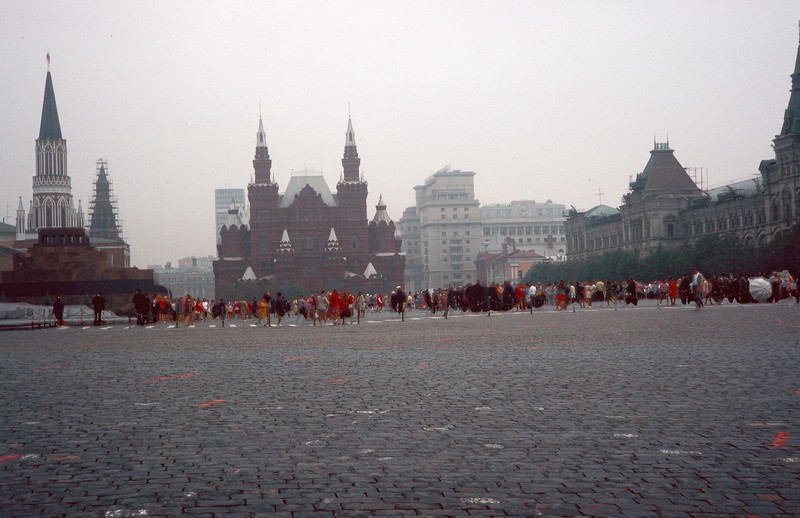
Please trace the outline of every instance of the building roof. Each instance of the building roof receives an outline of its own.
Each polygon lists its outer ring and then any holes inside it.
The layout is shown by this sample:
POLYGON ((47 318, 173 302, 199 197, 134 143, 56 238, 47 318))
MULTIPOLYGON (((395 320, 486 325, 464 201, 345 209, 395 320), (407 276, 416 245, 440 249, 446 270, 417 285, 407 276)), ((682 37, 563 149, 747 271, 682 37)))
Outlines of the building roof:
MULTIPOLYGON (((50 70, 47 71, 46 81, 41 120, 39 138, 41 140, 53 139, 54 140, 61 140, 62 136, 53 85, 50 70)), ((48 55, 48 68, 49 66, 49 53, 48 55)))
POLYGON ((308 185, 312 189, 321 196, 323 202, 328 206, 336 206, 338 205, 325 180, 321 173, 315 172, 306 172, 294 173, 294 171, 280 202, 280 207, 285 208, 291 206, 299 192, 308 185))
POLYGON ((612 216, 621 213, 618 209, 602 204, 600 204, 588 210, 584 214, 584 216, 589 218, 602 217, 612 216))
POLYGON ((378 204, 376 206, 376 212, 372 222, 377 223, 383 222, 387 224, 387 225, 393 223, 387 212, 385 203, 383 202, 382 195, 380 195, 378 204))
POLYGON ((712 202, 722 201, 751 196, 757 194, 761 186, 761 182, 760 178, 753 178, 706 190, 712 202))
POLYGON ((655 143, 654 148, 651 152, 651 156, 643 171, 637 176, 636 181, 631 184, 632 191, 680 190, 700 192, 701 191, 675 157, 674 150, 670 149, 668 143, 655 143))

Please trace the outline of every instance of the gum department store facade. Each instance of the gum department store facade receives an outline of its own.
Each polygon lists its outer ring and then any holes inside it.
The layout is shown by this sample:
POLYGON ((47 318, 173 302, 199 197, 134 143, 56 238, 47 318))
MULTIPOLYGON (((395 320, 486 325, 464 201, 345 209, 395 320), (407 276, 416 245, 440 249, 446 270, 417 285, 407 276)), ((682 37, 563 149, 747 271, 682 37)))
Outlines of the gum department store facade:
POLYGON ((762 246, 800 222, 800 116, 800 49, 799 45, 794 71, 791 75, 791 95, 780 132, 773 140, 774 158, 760 161, 758 177, 706 191, 699 188, 676 158, 668 143, 655 143, 649 160, 643 170, 630 185, 630 190, 623 198, 623 205, 618 209, 600 204, 582 213, 573 214, 566 222, 567 246, 570 259, 578 259, 621 249, 634 252, 644 257, 657 248, 678 246, 686 240, 693 240, 705 235, 734 232, 747 247, 762 246))

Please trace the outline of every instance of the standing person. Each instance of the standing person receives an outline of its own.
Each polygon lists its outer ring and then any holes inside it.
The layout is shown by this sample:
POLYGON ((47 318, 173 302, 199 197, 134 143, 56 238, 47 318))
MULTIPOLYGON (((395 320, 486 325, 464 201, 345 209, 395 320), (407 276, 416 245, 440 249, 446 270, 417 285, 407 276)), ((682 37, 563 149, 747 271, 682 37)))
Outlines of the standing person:
POLYGON ((399 314, 400 312, 401 317, 401 321, 404 321, 405 313, 406 298, 406 294, 405 294, 399 285, 396 290, 397 310, 399 314))
POLYGON ((575 285, 575 296, 581 308, 585 308, 585 294, 586 290, 584 284, 576 280, 575 285))
POLYGON ((676 280, 670 275, 668 282, 669 300, 671 306, 675 306, 678 296, 678 289, 676 280))
POLYGON ((59 295, 56 295, 55 300, 53 306, 53 314, 55 318, 57 326, 64 326, 64 310, 65 306, 62 300, 59 295))
POLYGON ((555 290, 555 294, 557 310, 562 310, 566 309, 567 305, 566 301, 567 297, 567 288, 565 283, 563 279, 561 279, 556 286, 555 290))
POLYGON ((329 311, 333 325, 337 325, 337 321, 339 317, 341 308, 341 299, 340 295, 336 289, 333 289, 330 295, 329 300, 329 311))
POLYGON ((359 319, 365 317, 366 305, 366 301, 365 297, 360 290, 357 294, 355 303, 358 317, 359 319))
POLYGON ((685 305, 692 301, 690 300, 691 294, 691 280, 688 274, 685 274, 681 279, 680 283, 678 288, 681 301, 683 305, 685 305))
POLYGON ((662 279, 658 285, 658 306, 663 302, 667 303, 669 295, 669 286, 667 283, 666 279, 662 278, 662 279))
POLYGON ((625 304, 627 308, 628 304, 638 305, 638 296, 636 283, 634 279, 631 277, 629 277, 626 289, 625 304))
POLYGON ((195 314, 194 301, 189 293, 187 293, 183 301, 183 307, 185 322, 188 325, 194 325, 194 312, 195 314))
POLYGON ((105 299, 102 295, 98 293, 92 299, 92 304, 94 312, 94 325, 100 325, 103 323, 102 318, 102 313, 105 308, 105 299))
POLYGON ((148 307, 147 298, 142 292, 140 288, 137 288, 136 292, 133 297, 132 301, 137 317, 137 326, 143 326, 145 322, 145 315, 149 308, 148 307))
POLYGON ((698 268, 694 267, 692 270, 692 280, 690 285, 693 291, 693 295, 695 300, 696 306, 698 309, 703 308, 703 290, 705 286, 705 278, 698 268))
MULTIPOLYGON (((269 304, 266 300, 266 292, 265 295, 258 301, 257 306, 257 311, 258 325, 260 326, 265 319, 268 321, 269 317, 269 310, 270 312, 269 304)), ((266 326, 269 324, 263 324, 266 326)))
POLYGON ((282 320, 288 310, 288 301, 282 297, 282 292, 278 292, 276 299, 274 302, 276 315, 277 315, 277 327, 281 326, 282 320))
POLYGON ((316 298, 317 318, 322 326, 326 326, 328 317, 328 312, 330 305, 330 301, 326 294, 325 290, 321 290, 320 295, 316 298))
POLYGON ((226 317, 226 309, 227 309, 225 301, 221 298, 217 304, 222 325, 223 328, 226 317))
POLYGON ((306 299, 306 306, 307 318, 310 318, 313 326, 316 326, 316 320, 317 298, 312 292, 306 299))

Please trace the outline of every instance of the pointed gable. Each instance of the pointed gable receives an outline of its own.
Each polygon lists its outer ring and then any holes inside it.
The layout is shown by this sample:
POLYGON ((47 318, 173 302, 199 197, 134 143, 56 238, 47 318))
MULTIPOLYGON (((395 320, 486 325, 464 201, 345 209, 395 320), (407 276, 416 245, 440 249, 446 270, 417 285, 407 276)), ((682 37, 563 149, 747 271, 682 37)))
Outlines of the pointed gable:
POLYGON ((337 236, 336 235, 334 228, 331 228, 327 242, 325 252, 341 252, 342 250, 337 236))
POLYGON ((372 222, 376 224, 383 223, 388 225, 393 223, 386 210, 386 206, 382 199, 382 195, 380 195, 379 201, 376 207, 376 212, 372 222))
POLYGON ((278 254, 285 254, 294 253, 294 249, 288 234, 288 230, 284 229, 279 245, 278 250, 278 254))

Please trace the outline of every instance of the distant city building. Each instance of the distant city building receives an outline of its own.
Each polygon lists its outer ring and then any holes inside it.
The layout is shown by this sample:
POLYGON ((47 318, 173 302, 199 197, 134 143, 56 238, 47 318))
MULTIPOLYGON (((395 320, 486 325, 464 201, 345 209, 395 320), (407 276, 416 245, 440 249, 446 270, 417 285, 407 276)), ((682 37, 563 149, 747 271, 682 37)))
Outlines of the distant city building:
POLYGON ((405 275, 407 288, 412 292, 422 289, 462 285, 476 281, 475 259, 483 243, 480 216, 479 203, 474 194, 474 172, 455 170, 445 167, 426 179, 422 185, 415 186, 416 196, 416 206, 405 210, 402 227, 408 234, 410 242, 416 243, 407 248, 414 250, 407 258, 405 275))
POLYGON ((406 256, 406 263, 404 275, 404 286, 406 290, 413 293, 425 288, 423 284, 426 277, 424 271, 424 263, 422 253, 422 242, 420 228, 420 221, 418 216, 416 207, 408 207, 404 211, 402 216, 397 225, 398 232, 402 235, 402 249, 406 256))
POLYGON ((220 231, 222 227, 228 221, 228 211, 232 206, 237 209, 239 217, 245 222, 248 220, 246 203, 246 193, 244 188, 224 188, 215 190, 215 221, 216 225, 215 234, 218 245, 220 242, 220 231))
POLYGON ((800 149, 800 46, 792 78, 791 94, 780 134, 773 139, 775 158, 760 161, 759 169, 760 176, 705 191, 699 188, 678 161, 668 143, 655 143, 650 158, 644 169, 630 184, 630 191, 623 197, 623 205, 617 209, 603 205, 572 215, 566 223, 567 241, 572 259, 622 249, 645 256, 659 247, 672 247, 705 235, 735 233, 747 247, 764 245, 800 221, 800 154, 794 150, 800 149))
POLYGON ((495 283, 500 284, 506 281, 520 281, 533 266, 547 259, 533 250, 513 250, 514 242, 504 244, 504 249, 500 253, 488 252, 479 254, 476 263, 477 274, 482 283, 489 284, 495 283))
POLYGON ((511 248, 520 251, 534 251, 540 256, 548 260, 565 260, 567 255, 566 238, 564 223, 566 219, 565 205, 556 204, 549 200, 543 203, 530 200, 520 200, 505 204, 482 205, 480 209, 481 216, 483 243, 482 253, 500 253, 506 245, 514 244, 511 248))
POLYGON ((519 278, 535 263, 544 260, 564 260, 567 254, 564 224, 566 219, 565 206, 548 201, 519 200, 504 204, 480 205, 474 194, 474 172, 457 171, 446 167, 426 179, 425 183, 416 187, 416 205, 405 210, 398 224, 406 257, 405 283, 409 290, 463 285, 489 279, 500 281, 519 278))
POLYGON ((189 293, 192 297, 211 300, 215 298, 214 274, 212 266, 214 258, 210 256, 206 257, 187 257, 178 260, 177 268, 168 262, 163 266, 153 266, 156 283, 166 288, 175 297, 182 297, 189 293))
POLYGON ((48 53, 48 65, 39 135, 36 141, 36 173, 33 179, 33 197, 26 215, 21 196, 18 204, 16 224, 17 234, 15 248, 26 248, 38 242, 38 230, 44 228, 84 227, 84 216, 80 203, 77 209, 74 207, 71 189, 71 179, 68 174, 67 159, 67 144, 62 135, 50 69, 50 59, 48 53))
POLYGON ((362 178, 352 121, 348 120, 342 166, 343 170, 335 193, 331 192, 321 173, 305 171, 293 173, 283 195, 271 174, 271 163, 263 123, 260 118, 254 160, 254 181, 248 185, 249 223, 243 219, 236 203, 229 204, 227 220, 220 230, 218 260, 214 262, 217 296, 224 297, 226 292, 236 293, 240 282, 249 281, 271 285, 290 285, 307 292, 333 288, 375 292, 389 290, 402 283, 405 259, 395 234, 395 224, 389 217, 381 198, 371 221, 367 219, 367 182, 362 178))

